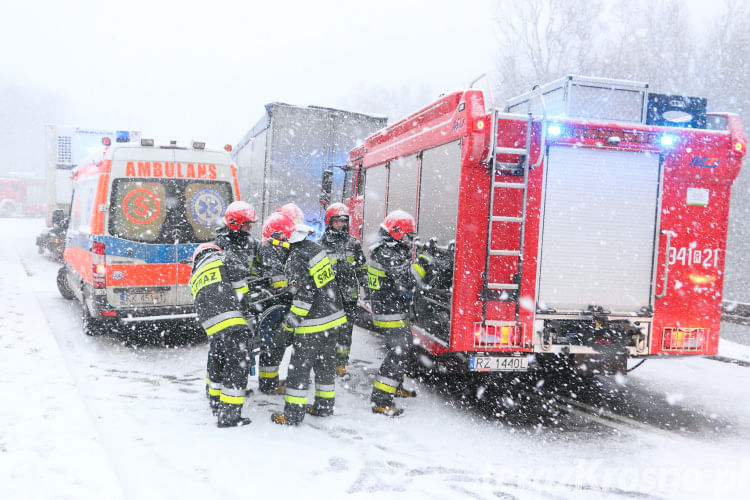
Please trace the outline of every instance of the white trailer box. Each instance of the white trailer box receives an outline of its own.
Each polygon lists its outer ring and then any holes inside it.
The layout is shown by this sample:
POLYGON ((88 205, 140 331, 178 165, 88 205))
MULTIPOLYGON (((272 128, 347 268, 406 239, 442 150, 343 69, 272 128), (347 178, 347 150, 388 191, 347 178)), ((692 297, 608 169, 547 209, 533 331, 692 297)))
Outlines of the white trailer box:
MULTIPOLYGON (((349 151, 372 133, 386 126, 387 118, 316 106, 301 107, 282 103, 271 103, 266 105, 266 112, 252 129, 248 132, 234 149, 232 155, 238 170, 241 197, 255 207, 261 220, 285 203, 294 202, 304 211, 307 223, 322 231, 322 216, 326 207, 321 202, 321 196, 332 203, 343 201, 343 192, 346 182, 351 183, 350 172, 345 169, 349 151), (332 185, 330 195, 324 194, 323 181, 324 172, 332 172, 332 185)), ((253 235, 260 238, 261 224, 255 224, 253 235)))
POLYGON ((46 125, 46 134, 45 199, 46 197, 45 216, 47 226, 51 225, 51 214, 54 209, 61 209, 69 213, 72 190, 72 174, 74 169, 87 163, 101 159, 110 145, 119 142, 128 142, 140 140, 141 133, 137 131, 98 129, 86 129, 77 127, 56 125, 46 125))

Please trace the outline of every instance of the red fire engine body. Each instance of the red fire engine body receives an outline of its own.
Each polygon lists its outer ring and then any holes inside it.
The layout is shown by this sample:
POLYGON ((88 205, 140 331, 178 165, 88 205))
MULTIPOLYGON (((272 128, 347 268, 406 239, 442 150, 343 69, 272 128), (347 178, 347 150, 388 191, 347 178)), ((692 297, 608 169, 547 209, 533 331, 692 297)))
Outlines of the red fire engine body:
POLYGON ((416 344, 436 359, 452 359, 460 371, 525 371, 530 359, 566 359, 579 367, 603 361, 623 372, 628 357, 717 354, 730 193, 746 150, 746 139, 737 114, 705 112, 706 99, 656 94, 638 82, 570 76, 508 101, 504 110, 492 109, 483 92, 475 89, 452 93, 369 137, 349 154, 353 180, 345 197, 352 213, 351 231, 369 245, 386 213, 399 208, 415 215, 419 240, 414 258, 428 257, 420 262, 448 262, 448 277, 415 294, 411 322, 416 344))

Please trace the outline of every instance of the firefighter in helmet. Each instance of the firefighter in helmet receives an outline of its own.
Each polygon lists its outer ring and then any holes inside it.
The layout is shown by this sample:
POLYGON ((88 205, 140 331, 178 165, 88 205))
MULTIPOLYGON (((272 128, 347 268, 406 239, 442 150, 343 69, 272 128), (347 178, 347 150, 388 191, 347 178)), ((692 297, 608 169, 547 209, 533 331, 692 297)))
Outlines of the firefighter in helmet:
POLYGON ((287 333, 281 326, 281 321, 288 312, 291 301, 287 279, 284 273, 284 267, 289 253, 290 245, 288 241, 295 229, 295 222, 283 213, 274 212, 265 219, 262 227, 263 241, 260 246, 258 268, 260 275, 267 278, 270 291, 276 299, 271 306, 264 310, 258 321, 258 327, 261 339, 261 349, 259 361, 259 390, 265 394, 284 394, 285 386, 279 379, 279 366, 287 346, 287 333))
POLYGON ((258 243, 250 233, 251 228, 253 223, 257 222, 257 214, 252 205, 244 201, 236 201, 229 204, 224 215, 225 225, 220 227, 217 231, 215 242, 221 249, 230 254, 246 268, 246 275, 242 278, 246 278, 258 273, 255 268, 257 261, 258 243))
POLYGON ((336 353, 337 359, 336 374, 341 377, 345 376, 352 340, 353 319, 357 311, 357 301, 359 293, 359 283, 366 283, 367 275, 367 269, 365 257, 360 244, 348 231, 349 225, 349 209, 342 203, 333 203, 327 209, 324 217, 326 228, 324 233, 318 243, 325 248, 333 268, 336 280, 343 299, 345 312, 349 320, 339 331, 339 336, 336 343, 336 353))
POLYGON ((240 308, 236 293, 236 285, 241 282, 240 276, 232 275, 237 268, 225 264, 227 256, 218 245, 205 243, 198 246, 193 255, 193 268, 190 284, 198 318, 210 341, 207 365, 207 390, 211 407, 217 416, 217 427, 231 427, 249 424, 251 420, 241 417, 241 412, 244 401, 249 369, 248 339, 251 335, 249 325, 240 308))
POLYGON ((416 283, 411 271, 412 243, 415 231, 415 222, 412 216, 402 210, 395 210, 387 215, 380 227, 379 240, 370 250, 370 263, 368 269, 368 283, 372 313, 372 319, 374 326, 384 331, 387 353, 375 379, 371 396, 372 412, 389 416, 398 416, 404 411, 393 404, 393 397, 415 397, 416 393, 402 387, 413 339, 409 323, 409 310, 416 283))
POLYGON ((306 239, 314 229, 298 219, 293 233, 289 236, 290 252, 285 265, 285 273, 292 296, 292 305, 282 325, 288 332, 293 333, 293 350, 286 381, 285 404, 284 411, 272 414, 272 422, 284 425, 296 425, 304 419, 305 413, 321 417, 333 415, 335 399, 335 344, 339 328, 347 322, 340 293, 336 284, 332 267, 325 250, 315 242, 306 239), (314 405, 307 404, 307 393, 311 368, 315 370, 315 394, 314 405))

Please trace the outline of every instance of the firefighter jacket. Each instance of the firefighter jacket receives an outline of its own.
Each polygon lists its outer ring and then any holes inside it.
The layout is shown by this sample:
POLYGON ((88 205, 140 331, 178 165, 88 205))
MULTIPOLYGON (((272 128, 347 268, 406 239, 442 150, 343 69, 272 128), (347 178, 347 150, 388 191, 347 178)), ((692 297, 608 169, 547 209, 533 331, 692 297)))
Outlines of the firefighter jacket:
POLYGON ((453 263, 451 257, 452 251, 432 251, 424 249, 417 254, 415 261, 412 265, 411 271, 419 288, 427 290, 435 288, 440 289, 450 289, 452 282, 453 263))
POLYGON ((269 279, 272 290, 276 293, 286 290, 288 283, 284 271, 284 267, 289 254, 290 243, 275 239, 271 239, 260 244, 258 251, 257 271, 259 275, 269 279))
POLYGON ((239 275, 232 275, 232 268, 224 263, 228 256, 223 252, 216 251, 208 253, 194 264, 190 285, 198 318, 208 336, 233 330, 241 329, 250 335, 249 326, 240 308, 236 293, 238 283, 244 286, 244 283, 239 275))
POLYGON ((216 231, 215 244, 225 252, 232 255, 235 260, 232 262, 239 262, 247 269, 243 278, 257 275, 258 248, 259 244, 250 234, 242 231, 233 231, 228 226, 223 226, 216 231))
POLYGON ((381 241, 370 248, 370 261, 368 269, 368 285, 374 325, 383 328, 399 328, 407 325, 411 300, 416 284, 415 279, 411 271, 411 247, 386 236, 381 235, 381 241))
POLYGON ((293 298, 291 308, 283 324, 286 330, 299 334, 315 333, 331 329, 347 322, 342 299, 335 280, 333 269, 326 252, 320 245, 308 240, 293 243, 285 267, 285 272, 293 298))
POLYGON ((329 226, 318 243, 327 251, 327 255, 332 265, 337 283, 345 303, 356 303, 359 293, 359 283, 366 283, 367 275, 367 269, 366 260, 360 244, 357 239, 346 232, 332 230, 329 226))

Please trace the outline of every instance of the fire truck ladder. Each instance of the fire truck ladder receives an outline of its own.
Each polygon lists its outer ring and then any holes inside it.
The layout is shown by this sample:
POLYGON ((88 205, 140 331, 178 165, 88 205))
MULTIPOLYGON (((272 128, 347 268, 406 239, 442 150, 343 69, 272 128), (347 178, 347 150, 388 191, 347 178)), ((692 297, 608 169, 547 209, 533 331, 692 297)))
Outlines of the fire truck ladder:
POLYGON ((533 118, 530 112, 528 116, 525 147, 521 148, 501 147, 496 144, 497 133, 495 129, 499 120, 498 109, 494 109, 492 122, 490 156, 488 167, 491 185, 487 236, 486 245, 485 269, 483 275, 482 308, 482 325, 486 322, 487 302, 516 298, 515 319, 518 322, 519 312, 519 304, 518 297, 520 289, 523 258, 529 170, 529 164, 533 118), (513 283, 489 282, 491 256, 514 256, 518 258, 517 272, 513 283), (502 222, 520 225, 520 238, 517 248, 492 248, 493 232, 493 226, 495 222, 502 222), (521 212, 513 216, 494 216, 495 200, 499 193, 505 190, 522 190, 521 212), (513 174, 518 175, 522 173, 523 182, 497 182, 497 176, 501 174, 513 174), (520 156, 521 160, 516 164, 501 163, 497 161, 497 154, 520 156))

